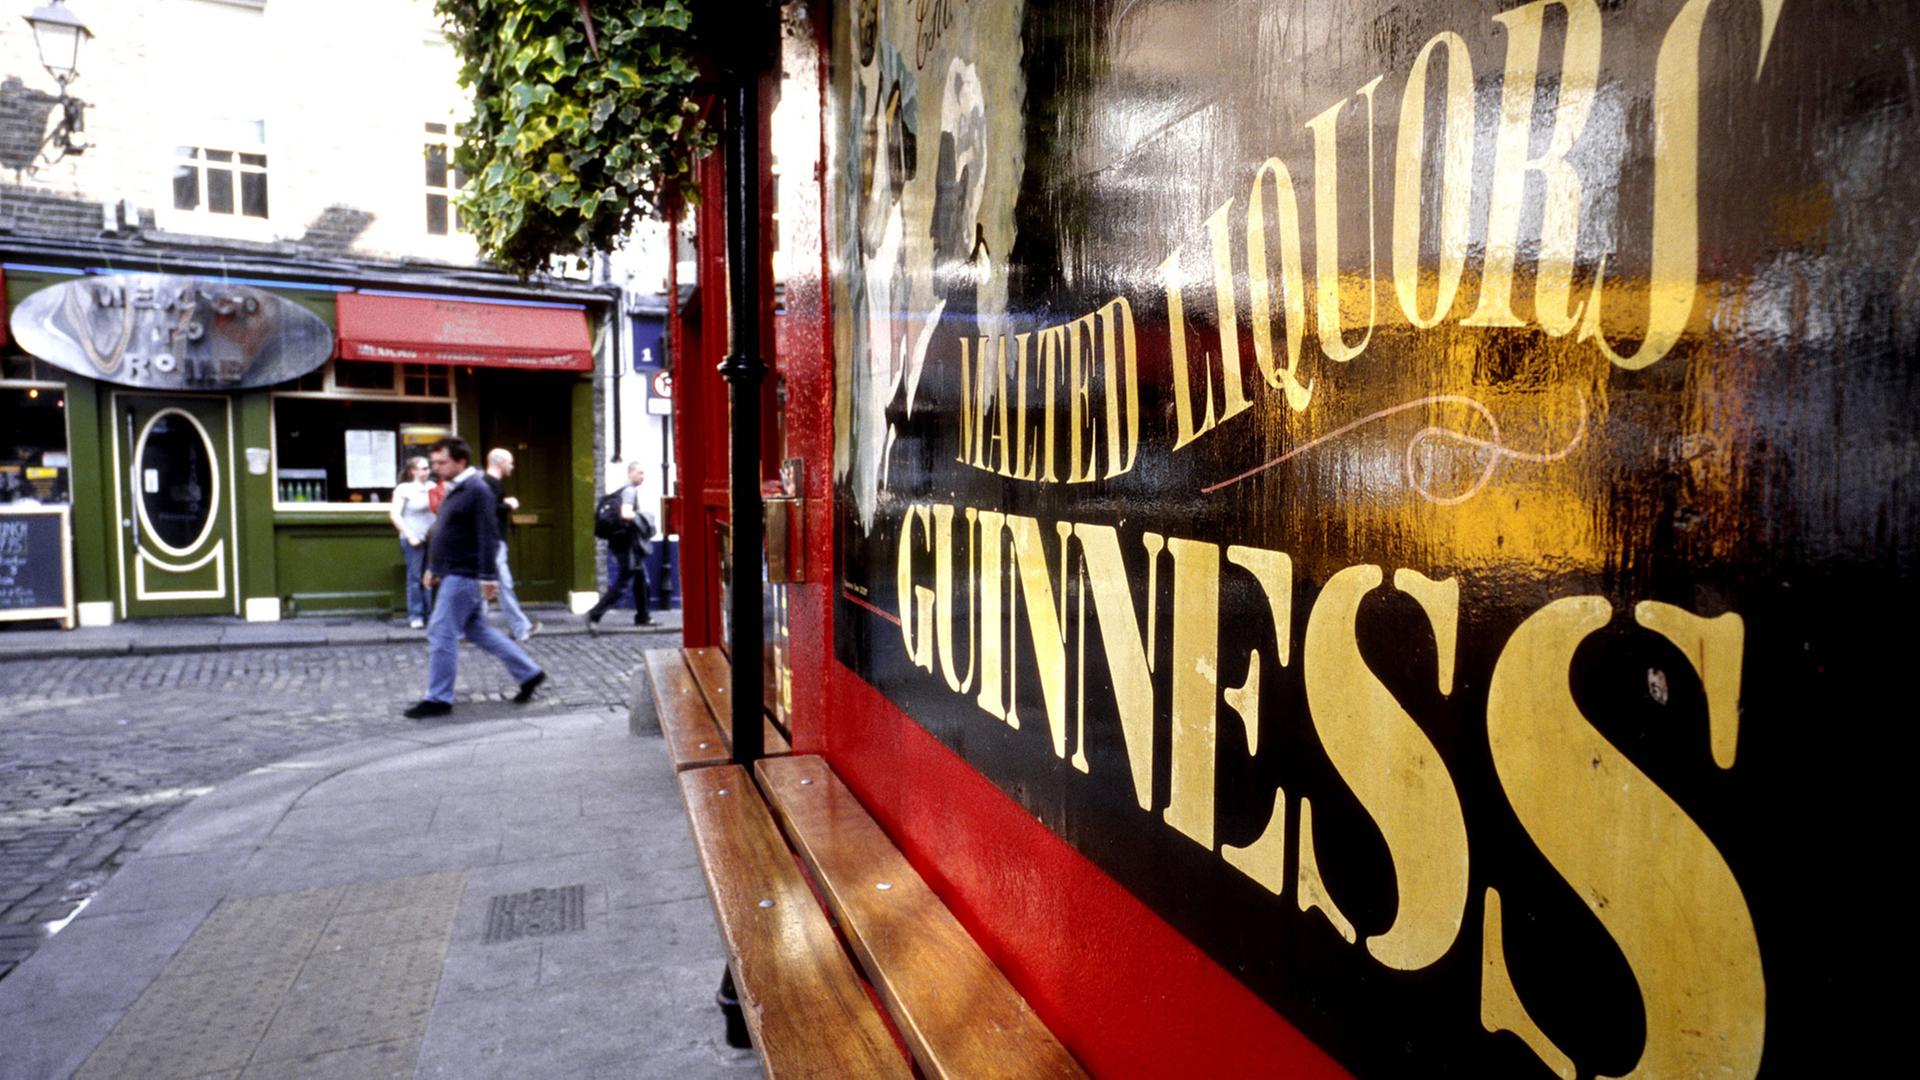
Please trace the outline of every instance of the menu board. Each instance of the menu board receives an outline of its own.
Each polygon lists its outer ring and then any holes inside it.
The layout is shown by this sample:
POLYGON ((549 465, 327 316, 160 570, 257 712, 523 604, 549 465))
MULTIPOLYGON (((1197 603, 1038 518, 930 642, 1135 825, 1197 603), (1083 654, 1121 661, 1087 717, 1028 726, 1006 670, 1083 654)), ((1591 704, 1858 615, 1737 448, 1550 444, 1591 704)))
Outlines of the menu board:
POLYGON ((0 620, 58 619, 69 629, 72 625, 72 580, 67 507, 28 507, 0 506, 0 620))

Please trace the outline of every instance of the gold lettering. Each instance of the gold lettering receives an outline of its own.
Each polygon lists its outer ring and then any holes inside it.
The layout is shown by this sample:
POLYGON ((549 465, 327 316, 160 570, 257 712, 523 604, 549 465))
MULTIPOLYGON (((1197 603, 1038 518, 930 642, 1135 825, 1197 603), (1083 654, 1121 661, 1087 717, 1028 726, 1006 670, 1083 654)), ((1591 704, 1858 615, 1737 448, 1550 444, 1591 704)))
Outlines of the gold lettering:
MULTIPOLYGON (((1143 642, 1116 528, 1078 523, 1074 527, 1093 600, 1109 677, 1138 804, 1143 811, 1151 808, 1154 733, 1153 654, 1143 642)), ((1158 549, 1148 544, 1149 566, 1157 563, 1158 549)), ((1150 591, 1149 620, 1153 610, 1150 591)))
POLYGON ((977 632, 975 597, 979 568, 977 562, 978 544, 974 539, 975 508, 965 509, 966 527, 969 544, 967 572, 967 673, 963 679, 955 674, 954 621, 956 606, 954 602, 953 529, 954 505, 940 504, 933 507, 935 539, 935 591, 939 614, 936 621, 937 645, 943 676, 953 692, 963 694, 971 687, 978 655, 974 644, 977 632))
MULTIPOLYGON (((1614 350, 1601 326, 1608 260, 1602 258, 1579 338, 1592 339, 1613 364, 1625 370, 1638 370, 1659 361, 1677 343, 1695 307, 1698 281, 1698 179, 1700 46, 1702 29, 1711 0, 1689 0, 1671 24, 1657 57, 1653 99, 1653 212, 1647 330, 1639 346, 1629 355, 1614 350)), ((1762 70, 1783 0, 1761 0, 1762 25, 1756 80, 1762 70)))
POLYGON ((1304 410, 1312 398, 1313 382, 1301 383, 1297 374, 1304 334, 1305 316, 1305 291, 1297 198, 1288 168, 1277 158, 1270 158, 1257 170, 1249 196, 1247 227, 1251 333, 1256 362, 1269 386, 1283 389, 1287 403, 1295 411, 1304 410), (1264 213, 1266 177, 1270 174, 1274 177, 1274 199, 1280 232, 1280 278, 1287 352, 1286 367, 1278 367, 1272 339, 1273 306, 1264 213))
POLYGON ((1246 397, 1240 359, 1237 316, 1232 267, 1229 216, 1235 202, 1230 198, 1207 219, 1214 275, 1217 333, 1220 347, 1224 409, 1219 419, 1224 422, 1248 408, 1251 402, 1246 397))
POLYGON ((1739 716, 1738 701, 1745 624, 1738 614, 1728 612, 1713 618, 1705 618, 1669 604, 1645 600, 1634 607, 1636 622, 1667 637, 1688 659, 1702 683, 1708 701, 1711 754, 1718 768, 1729 769, 1733 766, 1737 747, 1739 716))
POLYGON ((1094 478, 1094 443, 1092 423, 1091 383, 1094 365, 1089 354, 1094 344, 1091 334, 1083 338, 1077 321, 1069 327, 1068 376, 1070 483, 1087 482, 1094 478))
POLYGON ((1015 334, 1016 356, 1015 379, 1017 390, 1014 424, 1014 460, 1011 474, 1015 479, 1032 480, 1036 477, 1037 455, 1029 452, 1029 433, 1031 429, 1028 406, 1028 390, 1030 379, 1028 360, 1030 333, 1015 334))
MULTIPOLYGON (((1384 933, 1367 938, 1367 950, 1386 966, 1400 970, 1420 970, 1441 958, 1459 935, 1467 897, 1468 845, 1463 814, 1455 785, 1432 743, 1363 660, 1354 628, 1362 598, 1383 581, 1380 567, 1362 564, 1334 573, 1313 606, 1305 632, 1303 670, 1310 716, 1328 757, 1383 834, 1395 869, 1399 902, 1395 920, 1384 933)), ((1451 640, 1452 629, 1435 631, 1451 640)), ((1302 849, 1311 841, 1303 831, 1302 849)), ((1436 610, 1423 604, 1431 619, 1436 610)))
POLYGON ((1182 291, 1185 285, 1184 274, 1180 265, 1181 252, 1177 249, 1159 267, 1167 296, 1172 378, 1175 402, 1177 434, 1173 449, 1177 451, 1214 426, 1216 422, 1214 412, 1211 367, 1203 364, 1203 373, 1206 379, 1205 414, 1203 421, 1196 427, 1191 396, 1190 376, 1182 291))
MULTIPOLYGON (((1602 597, 1582 596, 1554 601, 1522 622, 1498 658, 1488 688, 1487 721, 1489 745, 1497 777, 1519 821, 1540 851, 1582 899, 1622 951, 1641 992, 1646 1032, 1641 1058, 1628 1076, 1754 1076, 1759 1066, 1765 1025, 1765 987, 1756 934, 1741 888, 1719 852, 1690 816, 1590 725, 1574 700, 1568 680, 1573 652, 1586 637, 1608 623, 1612 608, 1602 597)), ((1727 686, 1728 660, 1722 647, 1700 662, 1710 692, 1727 686)), ((1658 626, 1676 627, 1680 622, 1670 612, 1648 611, 1658 626)), ((1697 636, 1695 625, 1681 639, 1697 636)))
POLYGON ((1117 297, 1098 312, 1105 352, 1104 362, 1107 432, 1108 478, 1131 470, 1136 458, 1139 439, 1139 405, 1137 349, 1134 325, 1130 304, 1125 297, 1117 297), (1125 441, 1124 460, 1121 451, 1123 418, 1119 398, 1123 392, 1125 397, 1124 415, 1125 441), (1124 384, 1121 380, 1119 368, 1124 364, 1124 384))
MULTIPOLYGON (((964 336, 960 337, 960 398, 959 409, 960 431, 959 450, 956 459, 963 464, 975 464, 974 453, 976 423, 973 405, 974 390, 972 378, 972 338, 964 336)), ((983 358, 986 339, 982 338, 981 343, 983 358)))
POLYGON ((1496 138, 1488 228, 1478 304, 1463 326, 1521 326, 1511 307, 1514 268, 1520 246, 1519 235, 1527 172, 1539 173, 1545 190, 1535 294, 1536 320, 1550 335, 1561 336, 1579 324, 1580 309, 1570 307, 1571 280, 1582 184, 1566 157, 1584 128, 1594 100, 1601 46, 1601 25, 1596 0, 1539 0, 1494 16, 1508 34, 1501 112, 1496 138), (1547 148, 1538 158, 1528 158, 1539 72, 1539 58, 1546 8, 1559 5, 1568 15, 1552 130, 1547 148))
POLYGON ((979 665, 980 687, 976 700, 978 705, 997 719, 1005 719, 1012 714, 1005 684, 1006 660, 1001 643, 1006 623, 1002 605, 1004 564, 1002 537, 1005 525, 1005 515, 996 511, 981 510, 978 515, 979 533, 978 580, 981 588, 979 665))
POLYGON ((998 388, 995 400, 996 410, 996 430, 992 438, 997 441, 999 449, 998 460, 993 470, 1001 475, 1012 476, 1013 434, 1011 430, 1011 413, 1008 380, 1007 349, 1006 337, 1002 336, 997 341, 996 363, 998 388))
POLYGON ((915 520, 921 523, 920 535, 930 543, 927 506, 917 505, 908 508, 902 519, 897 566, 897 594, 902 606, 900 623, 903 640, 910 663, 931 672, 933 647, 933 590, 912 584, 912 552, 915 520))
MULTIPOLYGON (((1024 597, 1024 608, 1041 684, 1044 707, 1056 756, 1065 758, 1066 720, 1065 643, 1063 609, 1056 606, 1054 588, 1037 518, 1008 514, 1006 522, 1013 540, 1015 561, 1019 573, 1018 586, 1024 597)), ((1066 581, 1060 583, 1060 604, 1064 604, 1066 581)))
POLYGON ((1043 460, 1040 479, 1049 483, 1057 482, 1055 466, 1056 418, 1056 379, 1059 371, 1063 332, 1061 327, 1053 327, 1042 332, 1041 344, 1044 393, 1044 404, 1042 434, 1043 460))
POLYGON ((1474 134, 1473 72, 1466 43, 1458 34, 1443 32, 1430 39, 1414 61, 1402 101, 1397 138, 1393 249, 1395 289, 1404 313, 1416 328, 1435 327, 1450 311, 1463 273, 1471 195, 1474 134), (1445 50, 1447 83, 1441 153, 1440 212, 1437 241, 1439 256, 1431 314, 1422 314, 1419 295, 1421 223, 1425 140, 1426 90, 1430 60, 1437 48, 1445 50))
POLYGON ((1218 627, 1220 547, 1211 543, 1174 538, 1167 541, 1174 568, 1171 777, 1169 803, 1164 813, 1165 822, 1209 850, 1213 849, 1216 751, 1216 701, 1218 697, 1218 627))
MULTIPOLYGON (((1236 545, 1227 549, 1228 561, 1245 569, 1255 578, 1267 600, 1273 624, 1279 664, 1287 667, 1290 658, 1291 560, 1285 553, 1236 545)), ((1286 798, 1284 789, 1276 788, 1267 825, 1253 842, 1245 846, 1223 844, 1221 850, 1224 860, 1278 896, 1283 890, 1286 841, 1286 798)), ((1242 688, 1226 690, 1224 700, 1242 718, 1250 756, 1259 751, 1260 653, 1257 649, 1250 651, 1248 676, 1242 688)))
POLYGON ((1366 279, 1368 296, 1366 331, 1357 344, 1349 345, 1344 341, 1340 283, 1337 140, 1337 119, 1349 99, 1337 103, 1306 124, 1313 132, 1315 172, 1315 231, 1318 333, 1323 354, 1338 362, 1346 362, 1360 355, 1370 342, 1377 311, 1374 265, 1374 214, 1372 194, 1374 187, 1374 93, 1383 77, 1376 76, 1357 92, 1367 103, 1367 177, 1365 202, 1368 222, 1366 279))

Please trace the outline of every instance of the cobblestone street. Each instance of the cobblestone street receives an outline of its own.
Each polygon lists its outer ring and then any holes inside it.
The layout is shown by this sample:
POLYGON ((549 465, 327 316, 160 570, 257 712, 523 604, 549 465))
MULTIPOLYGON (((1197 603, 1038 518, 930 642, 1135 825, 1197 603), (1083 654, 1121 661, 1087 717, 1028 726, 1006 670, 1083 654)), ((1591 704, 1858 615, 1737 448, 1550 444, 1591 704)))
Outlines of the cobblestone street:
MULTIPOLYGON (((172 811, 225 780, 294 755, 371 736, 408 731, 418 724, 398 714, 423 692, 426 662, 424 643, 276 649, 241 649, 164 655, 0 660, 0 979, 33 952, 131 855, 172 811)), ((550 677, 532 704, 517 707, 506 700, 516 689, 496 662, 463 646, 457 710, 445 723, 597 708, 626 708, 642 649, 672 641, 669 634, 536 637, 528 648, 550 677)))

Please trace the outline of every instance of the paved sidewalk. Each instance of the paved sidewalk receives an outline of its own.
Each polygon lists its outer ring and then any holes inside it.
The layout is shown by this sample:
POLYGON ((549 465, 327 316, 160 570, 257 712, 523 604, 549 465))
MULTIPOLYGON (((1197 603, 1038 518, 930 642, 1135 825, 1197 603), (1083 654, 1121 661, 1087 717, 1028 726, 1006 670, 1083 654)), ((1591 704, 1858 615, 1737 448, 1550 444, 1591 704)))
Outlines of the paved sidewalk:
MULTIPOLYGON (((140 620, 72 630, 21 628, 0 622, 0 660, 27 659, 50 656, 83 657, 193 653, 216 649, 257 649, 425 642, 425 631, 409 628, 405 621, 373 616, 314 616, 255 623, 231 616, 140 620)), ((631 609, 614 609, 590 632, 609 635, 677 631, 681 625, 681 609, 654 612, 654 624, 645 627, 633 626, 631 609)), ((540 623, 541 636, 578 636, 590 633, 583 617, 559 605, 527 605, 527 615, 540 623)))
POLYGON ((66 927, 0 985, 0 1078, 339 1077, 673 1076, 675 1080, 758 1075, 752 1053, 727 1049, 713 995, 725 961, 675 782, 651 715, 611 709, 518 719, 427 724, 264 767, 214 789, 180 810, 66 927))

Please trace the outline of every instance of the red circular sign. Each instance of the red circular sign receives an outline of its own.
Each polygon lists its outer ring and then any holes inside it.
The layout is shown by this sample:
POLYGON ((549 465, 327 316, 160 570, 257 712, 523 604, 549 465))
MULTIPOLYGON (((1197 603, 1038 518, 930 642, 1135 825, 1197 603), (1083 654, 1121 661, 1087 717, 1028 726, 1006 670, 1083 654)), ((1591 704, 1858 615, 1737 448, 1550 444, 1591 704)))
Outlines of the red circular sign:
POLYGON ((652 391, 655 396, 670 399, 672 395, 672 373, 664 370, 655 373, 651 380, 652 391))

